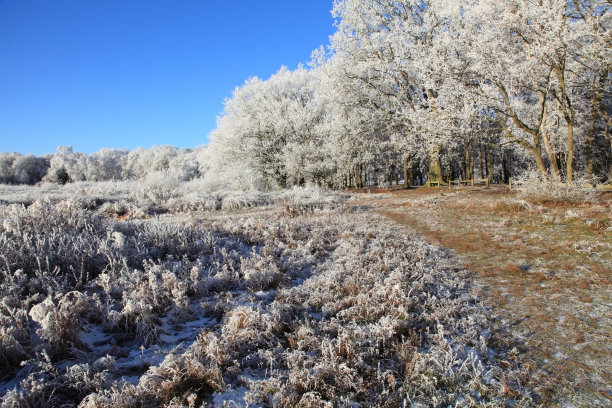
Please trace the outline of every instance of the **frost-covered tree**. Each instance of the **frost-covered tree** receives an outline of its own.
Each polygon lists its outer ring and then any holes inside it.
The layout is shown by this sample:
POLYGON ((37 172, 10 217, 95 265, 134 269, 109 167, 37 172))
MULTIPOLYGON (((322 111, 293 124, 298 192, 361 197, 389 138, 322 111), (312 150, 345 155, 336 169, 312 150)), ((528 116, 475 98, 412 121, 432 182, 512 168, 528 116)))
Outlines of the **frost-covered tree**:
POLYGON ((7 184, 11 184, 13 181, 13 164, 16 158, 17 153, 0 152, 0 183, 7 184))
POLYGON ((458 133, 464 132, 464 122, 474 107, 461 98, 461 84, 449 72, 449 61, 457 56, 447 34, 453 23, 453 17, 460 14, 459 4, 447 1, 387 0, 338 0, 334 2, 333 15, 339 19, 338 30, 332 38, 331 44, 340 68, 337 82, 352 103, 365 105, 379 112, 380 124, 386 124, 384 135, 396 144, 397 148, 403 151, 405 168, 426 149, 429 157, 429 180, 442 180, 441 152, 444 145, 458 133))
POLYGON ((46 173, 49 167, 49 161, 43 157, 38 158, 31 154, 24 155, 19 155, 13 164, 13 175, 14 183, 19 184, 34 184, 40 181, 46 173))
POLYGON ((72 146, 58 146, 56 152, 52 156, 50 160, 50 167, 47 174, 47 179, 54 181, 57 170, 61 169, 65 169, 71 181, 80 181, 87 180, 87 159, 87 155, 83 153, 75 152, 72 146))
POLYGON ((36 157, 31 154, 22 155, 17 153, 0 153, 0 183, 11 184, 36 184, 44 177, 49 167, 49 161, 48 157, 36 157))
POLYGON ((45 156, 41 157, 36 157, 31 154, 22 155, 17 153, 0 153, 0 183, 7 184, 36 184, 44 177, 48 170, 49 166, 49 158, 45 156))
POLYGON ((563 175, 570 182, 574 177, 576 142, 587 143, 587 161, 592 159, 592 141, 595 137, 597 118, 601 116, 595 103, 589 103, 588 93, 594 101, 610 87, 607 69, 610 59, 609 35, 610 5, 603 2, 587 2, 556 0, 541 2, 518 0, 503 2, 484 0, 465 3, 460 16, 463 26, 457 37, 456 45, 465 56, 467 63, 464 67, 463 77, 494 114, 507 139, 529 151, 539 171, 559 180, 563 175), (589 110, 592 124, 589 132, 588 122, 589 110))
POLYGON ((210 159, 213 171, 231 172, 234 178, 242 179, 245 186, 263 186, 267 188, 282 188, 292 185, 315 181, 322 176, 320 167, 322 154, 318 126, 321 121, 322 109, 315 99, 316 90, 319 81, 314 71, 301 66, 293 71, 283 67, 266 81, 255 77, 246 81, 244 85, 235 89, 231 98, 225 101, 224 113, 218 120, 217 129, 211 135, 210 159))
POLYGON ((166 171, 170 168, 170 163, 177 155, 177 148, 167 145, 162 146, 156 145, 149 149, 139 148, 133 150, 129 152, 124 172, 124 178, 131 179, 142 179, 151 172, 166 171))
POLYGON ((571 27, 579 27, 579 30, 571 30, 567 37, 567 43, 572 47, 572 64, 576 69, 576 74, 573 78, 572 86, 581 90, 588 101, 581 119, 585 122, 585 173, 589 176, 595 175, 595 165, 604 168, 603 164, 606 148, 610 150, 610 156, 607 176, 612 184, 612 141, 609 130, 612 125, 610 114, 612 110, 612 37, 609 32, 612 25, 612 6, 609 1, 602 0, 590 1, 571 0, 568 4, 568 14, 571 19, 571 27))
POLYGON ((122 150, 109 148, 104 148, 87 157, 87 180, 97 180, 101 181, 110 180, 121 180, 123 171, 126 164, 128 153, 126 150, 122 150))

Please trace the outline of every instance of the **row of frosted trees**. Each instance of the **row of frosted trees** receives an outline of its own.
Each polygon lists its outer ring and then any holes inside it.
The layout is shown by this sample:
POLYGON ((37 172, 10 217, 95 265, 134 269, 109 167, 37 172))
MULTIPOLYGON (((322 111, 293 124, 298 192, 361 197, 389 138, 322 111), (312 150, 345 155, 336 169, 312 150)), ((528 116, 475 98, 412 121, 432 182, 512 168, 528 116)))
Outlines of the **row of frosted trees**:
POLYGON ((340 188, 392 183, 404 178, 406 185, 453 179, 488 178, 499 183, 530 167, 548 179, 571 182, 578 178, 610 180, 612 173, 612 139, 610 134, 612 102, 611 4, 607 1, 527 0, 491 0, 459 2, 448 0, 335 0, 332 12, 338 24, 327 51, 322 48, 314 52, 309 67, 283 68, 266 80, 251 78, 233 92, 211 137, 209 169, 235 185, 275 188, 308 183, 340 188))
POLYGON ((164 146, 130 151, 105 149, 88 156, 64 147, 47 157, 0 154, 0 181, 7 183, 34 183, 41 179, 61 181, 82 180, 140 179, 152 171, 169 170, 184 172, 186 179, 205 174, 219 185, 231 188, 283 188, 295 185, 313 184, 338 188, 391 184, 405 179, 407 185, 454 179, 488 178, 493 182, 504 182, 523 171, 533 169, 549 180, 571 182, 579 178, 602 182, 612 180, 612 51, 612 6, 608 0, 468 0, 334 0, 333 9, 337 29, 327 47, 314 51, 311 62, 292 71, 284 67, 266 80, 250 78, 227 99, 208 148, 180 149, 164 146))
POLYGON ((148 149, 138 148, 130 151, 117 149, 106 148, 92 154, 87 154, 74 151, 72 147, 58 147, 56 153, 40 157, 36 157, 30 154, 23 155, 16 153, 0 153, 0 183, 9 184, 33 184, 43 181, 65 183, 71 181, 138 180, 156 172, 167 172, 180 173, 185 180, 200 176, 204 171, 206 147, 201 147, 190 149, 180 149, 170 146, 154 146, 148 149))

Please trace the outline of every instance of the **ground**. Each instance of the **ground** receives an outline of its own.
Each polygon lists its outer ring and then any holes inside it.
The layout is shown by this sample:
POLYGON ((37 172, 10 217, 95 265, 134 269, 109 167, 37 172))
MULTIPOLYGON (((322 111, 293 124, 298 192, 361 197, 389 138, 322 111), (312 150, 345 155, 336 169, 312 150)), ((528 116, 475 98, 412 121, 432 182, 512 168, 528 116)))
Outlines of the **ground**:
POLYGON ((547 202, 499 186, 339 192, 308 188, 274 192, 208 192, 196 182, 154 187, 133 182, 0 187, 0 355, 0 407, 33 406, 131 407, 136 406, 322 406, 496 406, 612 406, 611 328, 612 194, 603 194, 583 200, 547 202))
POLYGON ((505 187, 435 188, 404 190, 388 190, 378 194, 359 194, 356 202, 408 226, 431 242, 452 249, 468 269, 476 271, 483 298, 509 322, 514 332, 523 343, 523 351, 532 366, 532 384, 543 398, 543 402, 555 405, 562 402, 583 406, 612 405, 612 255, 612 194, 602 194, 592 202, 578 203, 544 203, 532 202, 505 187))

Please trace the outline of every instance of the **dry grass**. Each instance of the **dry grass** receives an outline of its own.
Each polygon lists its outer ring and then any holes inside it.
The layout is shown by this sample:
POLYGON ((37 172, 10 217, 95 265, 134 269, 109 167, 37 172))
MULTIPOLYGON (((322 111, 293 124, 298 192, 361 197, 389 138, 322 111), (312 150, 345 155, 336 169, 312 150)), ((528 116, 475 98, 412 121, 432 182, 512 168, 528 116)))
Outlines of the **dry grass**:
MULTIPOLYGON (((15 407, 258 406, 292 407, 337 406, 533 406, 537 400, 528 386, 530 375, 515 349, 512 335, 481 301, 469 272, 457 266, 449 251, 428 244, 407 229, 379 215, 342 205, 344 198, 328 192, 298 189, 268 196, 225 194, 232 199, 231 212, 205 206, 185 216, 183 205, 165 208, 163 216, 144 209, 162 208, 162 204, 128 200, 44 199, 29 205, 0 205, 0 389, 0 407, 15 407)), ((191 203, 190 197, 175 196, 178 202, 191 203)))
POLYGON ((483 294, 514 326, 515 333, 523 340, 535 370, 535 385, 551 404, 571 403, 580 406, 604 406, 610 403, 608 396, 612 391, 612 360, 610 356, 612 332, 612 210, 612 195, 606 194, 585 202, 572 203, 531 201, 512 192, 493 186, 489 188, 470 188, 401 190, 371 199, 363 195, 358 195, 356 203, 369 206, 399 222, 408 225, 431 241, 452 249, 461 257, 465 266, 479 273, 483 294))

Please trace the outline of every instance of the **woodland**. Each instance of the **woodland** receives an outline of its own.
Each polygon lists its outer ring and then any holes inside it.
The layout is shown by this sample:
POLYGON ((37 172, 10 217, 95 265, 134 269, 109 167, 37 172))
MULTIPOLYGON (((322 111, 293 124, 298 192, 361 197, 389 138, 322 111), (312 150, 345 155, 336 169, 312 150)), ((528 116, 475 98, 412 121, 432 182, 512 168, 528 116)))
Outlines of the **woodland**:
POLYGON ((62 180, 85 180, 138 179, 151 170, 183 169, 188 177, 207 176, 229 188, 266 190, 311 185, 339 188, 389 185, 404 179, 406 186, 453 179, 487 178, 499 184, 533 169, 543 179, 562 182, 609 182, 612 170, 612 127, 610 5, 607 1, 488 1, 458 2, 447 0, 421 1, 349 0, 334 2, 332 11, 338 27, 327 46, 314 51, 309 64, 293 70, 283 67, 268 79, 250 78, 229 97, 207 148, 180 150, 165 146, 128 152, 108 148, 89 156, 73 152, 64 146, 48 158, 4 153, 0 159, 0 180, 6 183, 30 183, 57 178, 58 170, 62 180))

